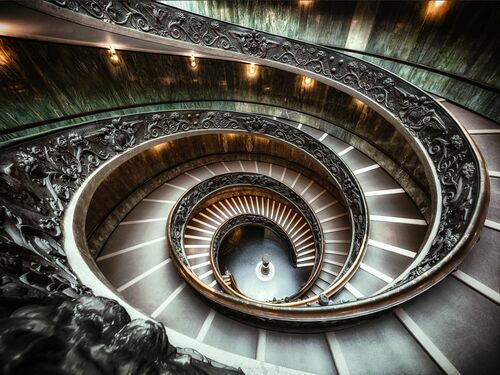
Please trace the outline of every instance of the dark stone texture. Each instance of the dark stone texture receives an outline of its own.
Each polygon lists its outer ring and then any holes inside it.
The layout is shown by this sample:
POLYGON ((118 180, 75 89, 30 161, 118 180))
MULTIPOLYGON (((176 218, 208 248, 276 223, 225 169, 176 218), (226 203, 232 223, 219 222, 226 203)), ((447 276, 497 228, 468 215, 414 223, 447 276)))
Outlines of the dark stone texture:
MULTIPOLYGON (((207 359, 195 351, 180 350, 170 345, 163 325, 152 321, 138 320, 131 321, 125 309, 113 300, 100 297, 87 296, 58 304, 40 305, 29 305, 15 309, 8 319, 0 319, 0 371, 4 374, 122 374, 242 374, 243 371, 222 366, 207 359)), ((2 306, 10 306, 3 287, 1 299, 2 306)))

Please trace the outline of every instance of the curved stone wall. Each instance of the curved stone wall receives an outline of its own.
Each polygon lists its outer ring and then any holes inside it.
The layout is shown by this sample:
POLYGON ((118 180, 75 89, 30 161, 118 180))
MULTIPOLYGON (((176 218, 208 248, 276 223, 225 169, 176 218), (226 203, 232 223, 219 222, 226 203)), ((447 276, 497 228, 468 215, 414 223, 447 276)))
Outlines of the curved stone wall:
POLYGON ((173 0, 164 3, 206 16, 279 35, 337 48, 344 48, 362 53, 357 56, 379 65, 408 80, 419 87, 446 98, 496 121, 500 122, 500 75, 497 67, 500 56, 498 45, 500 34, 498 26, 498 5, 493 3, 468 1, 446 2, 436 6, 433 1, 405 2, 378 1, 366 2, 291 1, 243 1, 236 4, 230 0, 184 1, 173 0), (483 88, 417 67, 394 62, 390 59, 405 61, 472 80, 493 87, 496 91, 483 88), (372 54, 380 56, 380 58, 368 56, 372 54))
MULTIPOLYGON (((0 78, 6 82, 6 89, 0 92, 3 110, 0 114, 0 141, 70 125, 72 121, 55 122, 73 116, 83 117, 80 121, 90 121, 92 113, 149 105, 149 111, 161 110, 159 103, 205 100, 256 102, 301 111, 324 119, 360 136, 397 162, 415 181, 425 194, 429 194, 424 170, 414 151, 401 134, 394 129, 389 123, 366 105, 344 93, 319 82, 314 82, 313 90, 304 88, 301 76, 277 69, 262 66, 258 66, 258 75, 252 78, 247 77, 247 64, 205 59, 201 60, 197 70, 190 69, 186 57, 120 51, 121 64, 114 65, 109 61, 107 50, 7 38, 2 38, 2 44, 12 58, 8 65, 0 68, 0 78)), ((325 133, 332 130, 328 127, 324 127, 325 133)), ((183 109, 183 104, 174 108, 183 109)))

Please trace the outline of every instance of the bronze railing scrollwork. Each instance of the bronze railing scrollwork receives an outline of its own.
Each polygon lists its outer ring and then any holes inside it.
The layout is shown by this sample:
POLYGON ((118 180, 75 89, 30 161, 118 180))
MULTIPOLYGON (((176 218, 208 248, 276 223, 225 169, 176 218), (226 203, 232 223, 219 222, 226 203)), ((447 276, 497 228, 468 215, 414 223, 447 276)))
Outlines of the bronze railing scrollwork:
POLYGON ((358 97, 370 105, 401 130, 403 135, 412 142, 417 152, 429 164, 428 177, 436 182, 433 194, 435 214, 431 223, 431 230, 424 246, 425 250, 389 288, 398 288, 405 285, 416 293, 424 290, 443 278, 462 260, 466 252, 478 238, 478 230, 484 221, 488 197, 487 182, 484 161, 470 138, 458 123, 440 104, 427 94, 403 79, 377 66, 329 48, 235 25, 195 14, 153 1, 119 1, 47 0, 43 3, 30 5, 44 12, 73 15, 72 19, 84 24, 93 24, 102 21, 117 32, 135 33, 162 43, 182 46, 189 50, 201 51, 219 57, 238 58, 309 75, 358 97), (441 271, 442 267, 432 268, 451 255, 455 259, 445 271, 441 271), (410 282, 418 278, 425 288, 412 288, 410 282))
MULTIPOLYGON (((315 250, 315 259, 311 274, 307 282, 294 296, 302 295, 315 281, 321 269, 323 257, 323 250, 324 244, 323 235, 319 221, 310 207, 299 195, 282 183, 267 176, 254 173, 226 173, 208 179, 198 184, 184 194, 178 201, 171 212, 168 225, 168 238, 170 242, 172 251, 179 261, 178 266, 186 268, 186 272, 180 272, 184 275, 189 274, 189 263, 184 250, 183 242, 185 227, 198 207, 215 194, 221 194, 225 189, 243 188, 262 189, 270 192, 285 200, 292 209, 305 219, 313 238, 315 250)), ((214 259, 218 250, 218 239, 217 235, 225 224, 223 224, 212 238, 211 245, 211 259, 214 271, 218 271, 214 259)), ((185 278, 195 287, 199 284, 191 282, 195 275, 185 278)), ((311 298, 302 302, 302 304, 314 302, 318 298, 311 298)), ((216 278, 220 284, 222 278, 220 273, 215 272, 216 278)), ((236 220, 247 217, 249 220, 252 216, 236 216, 236 220)), ((249 300, 253 300, 240 294, 237 295, 249 300)), ((336 285, 338 289, 342 285, 336 285)))
MULTIPOLYGON (((353 231, 353 239, 348 260, 344 266, 344 277, 350 276, 359 264, 364 254, 368 224, 365 201, 358 184, 352 173, 334 153, 320 142, 302 131, 284 123, 259 116, 227 112, 205 111, 178 111, 136 115, 99 121, 47 135, 2 150, 2 178, 0 182, 3 194, 0 198, 0 210, 2 217, 0 236, 2 244, 20 247, 31 253, 39 255, 55 269, 42 268, 41 272, 46 275, 46 279, 37 278, 37 282, 43 282, 45 291, 51 295, 64 291, 64 295, 79 295, 92 293, 78 279, 67 263, 64 246, 67 233, 73 237, 73 226, 63 228, 61 219, 74 194, 91 175, 111 161, 118 160, 125 151, 131 152, 143 144, 178 134, 186 135, 204 132, 241 132, 273 138, 294 147, 315 158, 332 177, 341 193, 345 197, 353 231)), ((26 271, 10 252, 6 254, 15 267, 11 274, 17 274, 19 282, 35 287, 34 280, 21 278, 26 271)), ((79 221, 74 221, 71 225, 79 225, 79 221)))

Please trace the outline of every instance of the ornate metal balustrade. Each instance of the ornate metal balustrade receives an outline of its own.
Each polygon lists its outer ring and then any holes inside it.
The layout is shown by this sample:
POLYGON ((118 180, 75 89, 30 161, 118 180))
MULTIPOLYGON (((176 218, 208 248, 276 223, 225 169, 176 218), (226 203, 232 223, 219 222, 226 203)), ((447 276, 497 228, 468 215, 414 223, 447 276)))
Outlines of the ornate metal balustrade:
POLYGON ((222 194, 225 190, 237 188, 246 188, 251 187, 257 191, 261 190, 273 192, 277 197, 284 198, 289 205, 293 207, 295 212, 299 212, 308 224, 315 242, 316 256, 321 256, 323 237, 321 228, 315 215, 307 203, 299 195, 282 183, 267 176, 255 173, 227 173, 215 176, 198 184, 183 195, 172 211, 169 224, 170 236, 172 246, 181 261, 187 265, 189 264, 184 251, 182 242, 184 236, 185 226, 189 221, 199 206, 216 194, 222 194))
POLYGON ((487 184, 484 163, 473 143, 460 126, 441 105, 425 93, 404 80, 381 68, 334 50, 316 45, 258 31, 194 14, 152 1, 142 1, 136 0, 125 2, 115 0, 97 1, 75 0, 48 0, 31 5, 39 10, 64 16, 81 23, 96 25, 95 21, 103 21, 116 32, 137 32, 145 37, 171 44, 220 56, 234 57, 304 73, 356 96, 370 104, 390 121, 400 128, 405 136, 414 144, 417 152, 429 162, 429 171, 436 184, 433 198, 435 205, 432 234, 428 238, 425 250, 412 264, 405 273, 387 287, 392 288, 410 284, 413 280, 427 286, 422 291, 439 281, 458 264, 477 239, 479 229, 483 224, 489 194, 487 184), (446 258, 446 266, 439 264, 446 258))
MULTIPOLYGON (((107 299, 92 296, 90 290, 80 283, 75 273, 68 264, 63 243, 64 234, 72 228, 63 228, 62 219, 70 200, 86 179, 101 166, 122 153, 150 140, 177 133, 210 129, 250 131, 259 134, 271 134, 318 157, 333 173, 347 197, 354 219, 355 245, 365 242, 366 212, 358 186, 349 173, 344 171, 334 156, 327 154, 321 146, 297 130, 291 131, 282 124, 252 116, 235 119, 232 114, 212 113, 174 113, 130 117, 99 122, 46 136, 0 151, 0 301, 3 320, 0 326, 0 361, 6 374, 37 369, 34 357, 43 361, 44 369, 66 369, 77 360, 83 370, 106 369, 110 372, 123 365, 122 358, 127 358, 127 367, 133 372, 164 371, 202 371, 214 364, 205 358, 178 350, 170 345, 162 325, 144 321, 133 321, 119 305, 107 299), (17 340, 28 331, 37 334, 22 342, 17 340), (71 349, 78 343, 80 355, 71 349), (187 353, 193 357, 186 362, 187 353)), ((422 91, 382 69, 332 50, 202 17, 151 1, 53 0, 28 4, 43 11, 53 12, 56 7, 65 8, 57 15, 61 17, 77 12, 87 18, 105 22, 106 27, 115 26, 180 43, 195 50, 216 51, 221 56, 236 57, 307 74, 359 97, 376 108, 404 132, 429 163, 435 184, 435 231, 429 239, 429 247, 391 288, 374 297, 343 304, 291 310, 267 320, 278 324, 288 320, 297 326, 314 327, 379 311, 407 300, 435 284, 455 268, 475 242, 484 219, 489 193, 484 163, 474 145, 457 122, 435 101, 422 91)), ((262 320, 267 314, 252 309, 247 312, 262 320)), ((233 306, 239 301, 228 299, 233 306)))
MULTIPOLYGON (((182 273, 189 272, 189 261, 185 253, 183 241, 186 226, 194 215, 198 207, 216 194, 223 194, 225 190, 251 188, 257 192, 261 189, 286 201, 300 217, 304 218, 312 235, 315 251, 315 261, 309 279, 299 291, 285 301, 278 301, 284 305, 306 291, 315 281, 321 269, 322 264, 324 243, 322 229, 316 216, 302 197, 282 183, 264 175, 252 173, 226 173, 211 178, 200 183, 185 193, 172 210, 169 222, 169 240, 172 248, 179 261, 178 266, 186 268, 182 273)), ((215 266, 221 233, 227 233, 227 224, 231 228, 235 226, 234 220, 239 225, 246 220, 262 221, 268 221, 270 225, 280 227, 275 221, 262 215, 258 216, 252 215, 240 215, 222 224, 212 238, 211 249, 211 255, 212 265, 215 266)), ((357 267, 360 262, 356 259, 363 252, 352 247, 347 259, 346 264, 339 273, 338 279, 347 274, 353 275, 353 270, 346 265, 357 267), (355 259, 350 259, 352 255, 355 259)), ((341 287, 344 283, 335 283, 327 293, 331 295, 341 287)), ((293 303, 293 305, 310 303, 319 300, 317 297, 293 303)), ((185 279, 196 288, 202 284, 192 282, 195 274, 185 279)), ((216 278, 220 283, 222 279, 221 275, 215 272, 216 278)), ((249 300, 255 301, 250 298, 234 292, 234 294, 249 300)), ((291 241, 286 235, 286 241, 291 241)), ((216 272, 217 267, 213 267, 216 272)), ((278 233, 282 232, 281 228, 278 233)))
MULTIPOLYGON (((120 1, 54 0, 29 4, 43 11, 52 12, 58 7, 65 8, 57 14, 62 17, 76 12, 82 15, 78 22, 86 23, 85 18, 106 22, 107 27, 112 26, 151 35, 198 50, 213 51, 220 56, 236 57, 307 74, 359 97, 376 108, 403 132, 427 161, 435 186, 434 230, 428 240, 429 247, 390 288, 376 296, 349 303, 288 311, 268 321, 291 321, 298 326, 329 324, 335 321, 362 316, 395 305, 415 296, 438 282, 456 267, 476 241, 485 216, 488 194, 484 163, 474 145, 457 122, 435 101, 422 91, 382 69, 332 50, 310 44, 256 31, 198 16, 151 1, 120 1)), ((5 317, 21 306, 37 304, 46 306, 28 314, 16 313, 0 327, 2 337, 26 326, 33 315, 47 322, 65 325, 55 318, 54 308, 81 295, 75 310, 87 311, 78 305, 94 304, 88 313, 94 316, 99 302, 78 279, 66 260, 62 236, 72 228, 63 228, 61 221, 69 201, 85 180, 98 168, 121 153, 149 140, 177 133, 213 129, 224 131, 247 131, 279 138, 313 155, 329 169, 346 198, 352 214, 355 248, 361 249, 366 239, 367 218, 361 192, 353 176, 325 146, 301 132, 278 122, 254 116, 238 116, 220 113, 186 112, 137 116, 103 121, 42 137, 0 152, 0 222, 2 311, 5 317)), ((127 328, 127 319, 116 313, 111 320, 106 345, 119 351, 121 341, 147 340, 151 333, 155 338, 162 337, 162 329, 142 330, 133 325, 127 328)), ((2 363, 14 363, 13 358, 20 358, 17 352, 2 350, 2 363)), ((263 308, 247 310, 249 314, 262 319, 274 310, 263 308)), ((169 346, 149 348, 149 353, 171 355, 169 346)), ((152 354, 146 360, 157 365, 156 357, 152 354)), ((235 306, 239 301, 228 299, 229 307, 235 306)), ((131 359, 143 360, 141 355, 132 351, 136 356, 131 359)))
MULTIPOLYGON (((73 195, 92 173, 112 160, 119 158, 124 151, 131 151, 145 143, 164 139, 177 134, 201 134, 205 132, 242 132, 275 138, 314 157, 333 178, 345 199, 350 214, 353 231, 353 239, 344 277, 341 284, 347 281, 359 264, 364 252, 368 222, 365 202, 357 181, 349 170, 334 153, 316 139, 297 129, 281 122, 257 116, 236 113, 183 111, 131 116, 98 122, 48 135, 2 150, 2 163, 0 207, 1 216, 0 237, 3 246, 14 250, 1 253, 4 260, 1 269, 10 276, 8 283, 21 284, 30 290, 35 290, 43 294, 42 300, 57 298, 62 300, 92 293, 78 279, 67 263, 63 242, 65 233, 71 232, 72 228, 63 228, 62 221, 65 210, 73 195)), ((239 300, 230 300, 231 308, 241 307, 239 300)), ((294 315, 304 313, 299 307, 291 316, 293 322, 297 321, 294 315)), ((244 312, 252 317, 258 309, 244 312)), ((285 321, 291 318, 284 316, 285 321)), ((226 301, 223 296, 221 303, 226 301)))

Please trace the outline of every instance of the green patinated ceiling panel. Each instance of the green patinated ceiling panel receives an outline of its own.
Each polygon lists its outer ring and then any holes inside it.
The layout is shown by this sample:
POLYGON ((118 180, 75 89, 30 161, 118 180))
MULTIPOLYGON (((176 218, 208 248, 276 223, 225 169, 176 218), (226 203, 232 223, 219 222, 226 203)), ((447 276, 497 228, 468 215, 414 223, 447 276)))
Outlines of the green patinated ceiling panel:
MULTIPOLYGON (((303 40, 335 47, 345 47, 352 23, 372 23, 370 19, 375 15, 375 19, 370 30, 369 42, 363 52, 370 52, 426 65, 500 86, 499 50, 500 30, 498 26, 498 15, 500 11, 500 4, 493 2, 463 1, 452 2, 443 9, 441 16, 432 16, 426 13, 427 1, 414 2, 394 1, 372 2, 368 5, 362 2, 338 1, 334 2, 317 0, 308 1, 257 1, 245 0, 236 2, 229 0, 185 1, 171 0, 164 3, 200 14, 249 27, 303 40)), ((352 32, 366 32, 366 30, 352 27, 352 32)))

